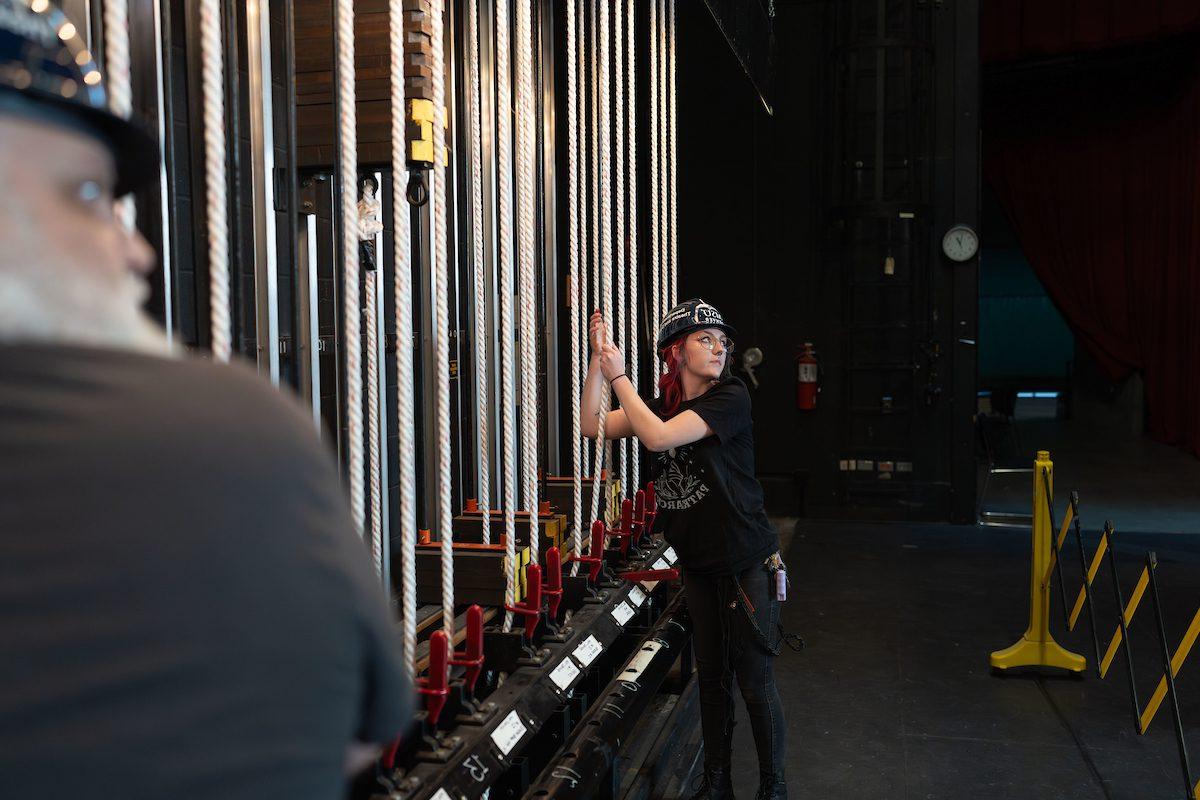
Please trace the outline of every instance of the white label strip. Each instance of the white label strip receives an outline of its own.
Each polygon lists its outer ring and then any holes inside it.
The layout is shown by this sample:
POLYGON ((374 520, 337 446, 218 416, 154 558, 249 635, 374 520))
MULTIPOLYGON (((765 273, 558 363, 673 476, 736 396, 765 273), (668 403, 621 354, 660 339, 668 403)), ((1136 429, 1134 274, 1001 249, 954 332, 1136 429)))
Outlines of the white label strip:
POLYGON ((451 796, 443 789, 439 788, 437 792, 433 796, 432 800, 452 800, 451 796))
POLYGON ((491 735, 493 742, 506 757, 526 733, 528 729, 514 710, 498 725, 491 735))
POLYGON ((580 665, 586 668, 591 664, 603 649, 599 642, 594 635, 589 635, 589 637, 576 648, 573 655, 580 665))
POLYGON ((674 548, 669 546, 664 554, 667 560, 670 564, 674 564, 677 560, 677 555, 674 548))
POLYGON ((562 691, 566 691, 575 679, 580 674, 580 670, 570 658, 564 658, 555 669, 551 671, 550 677, 554 684, 562 691))
POLYGON ((631 587, 629 594, 629 598, 633 603, 635 607, 640 607, 646 601, 646 595, 639 585, 635 585, 631 587))
POLYGON ((661 557, 652 564, 652 570, 665 570, 670 568, 670 564, 661 557))
POLYGON ((611 613, 613 617, 619 625, 624 626, 635 613, 633 609, 622 599, 614 608, 611 613))
POLYGON ((663 646, 658 641, 652 641, 645 644, 634 656, 618 678, 623 680, 637 683, 645 669, 663 646))

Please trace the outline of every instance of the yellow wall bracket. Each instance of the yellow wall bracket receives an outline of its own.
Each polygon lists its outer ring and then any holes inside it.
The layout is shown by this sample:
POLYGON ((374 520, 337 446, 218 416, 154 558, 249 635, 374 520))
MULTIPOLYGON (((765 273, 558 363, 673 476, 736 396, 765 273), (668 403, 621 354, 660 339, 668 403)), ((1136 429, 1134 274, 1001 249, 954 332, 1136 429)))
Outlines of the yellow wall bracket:
POLYGON ((410 162, 415 162, 431 166, 434 162, 434 140, 433 136, 434 114, 434 107, 432 101, 425 99, 411 99, 409 103, 409 128, 408 132, 409 146, 408 158, 410 162))
POLYGON ((1068 651, 1055 642, 1049 631, 1050 584, 1044 578, 1051 563, 1051 538, 1054 534, 1050 527, 1049 500, 1043 478, 1043 470, 1048 471, 1051 492, 1053 485, 1053 465, 1048 451, 1038 451, 1034 467, 1034 482, 1029 626, 1021 638, 1010 647, 992 653, 990 657, 991 666, 998 669, 1007 669, 1026 666, 1046 666, 1081 672, 1086 668, 1086 659, 1081 655, 1068 651))

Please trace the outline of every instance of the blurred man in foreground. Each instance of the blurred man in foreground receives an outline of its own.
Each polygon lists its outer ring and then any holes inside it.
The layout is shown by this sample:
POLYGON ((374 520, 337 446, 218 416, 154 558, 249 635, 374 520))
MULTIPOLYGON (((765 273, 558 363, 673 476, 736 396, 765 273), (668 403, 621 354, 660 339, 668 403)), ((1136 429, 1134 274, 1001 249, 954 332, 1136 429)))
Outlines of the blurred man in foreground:
POLYGON ((154 255, 146 243, 115 220, 113 201, 158 173, 156 145, 138 129, 107 114, 99 73, 66 18, 44 0, 0 0, 0 457, 0 793, 6 797, 181 798, 337 798, 343 795, 348 762, 362 763, 363 744, 390 741, 410 720, 411 698, 383 595, 349 516, 338 475, 305 414, 245 367, 217 365, 175 353, 141 308, 154 255))

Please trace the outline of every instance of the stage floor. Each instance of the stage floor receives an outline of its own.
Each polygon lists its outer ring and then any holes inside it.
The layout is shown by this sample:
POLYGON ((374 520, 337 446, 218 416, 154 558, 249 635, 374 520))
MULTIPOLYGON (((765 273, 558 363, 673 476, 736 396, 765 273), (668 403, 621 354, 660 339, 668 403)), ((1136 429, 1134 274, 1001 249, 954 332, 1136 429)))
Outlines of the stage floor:
MULTIPOLYGON (((788 715, 789 795, 793 798, 974 798, 1064 798, 1123 798, 1141 800, 1185 797, 1169 704, 1164 704, 1145 737, 1135 734, 1123 655, 1118 657, 1104 682, 1094 676, 1092 645, 1084 614, 1074 633, 1065 634, 1059 604, 1052 605, 1052 632, 1060 642, 1088 658, 1088 677, 992 674, 988 654, 1016 642, 1028 623, 1029 532, 954 526, 812 523, 800 520, 787 548, 794 589, 782 615, 786 628, 805 637, 808 647, 798 654, 785 649, 777 662, 777 677, 788 715)), ((1200 545, 1178 535, 1130 534, 1117 547, 1123 591, 1128 598, 1149 547, 1156 547, 1160 558, 1158 578, 1166 615, 1167 636, 1173 650, 1200 603, 1200 545)), ((1150 695, 1163 667, 1148 594, 1130 630, 1141 703, 1150 695)), ((1178 683, 1185 731, 1200 766, 1200 664, 1184 664, 1178 683)), ((758 766, 740 698, 733 770, 740 797, 753 798, 758 766)), ((1102 652, 1116 623, 1110 576, 1106 565, 1098 573, 1097 619, 1102 652)), ((1068 593, 1072 600, 1081 582, 1077 560, 1067 560, 1068 593)), ((1097 543, 1091 535, 1084 540, 1090 556, 1097 543)))

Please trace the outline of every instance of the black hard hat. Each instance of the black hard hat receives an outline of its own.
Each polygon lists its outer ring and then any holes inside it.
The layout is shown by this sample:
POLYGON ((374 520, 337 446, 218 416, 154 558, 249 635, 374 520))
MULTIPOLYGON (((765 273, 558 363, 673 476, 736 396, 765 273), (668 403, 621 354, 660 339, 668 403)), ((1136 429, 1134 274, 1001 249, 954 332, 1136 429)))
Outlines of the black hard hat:
POLYGON ((11 114, 71 128, 95 137, 104 143, 113 154, 116 168, 115 196, 121 196, 145 183, 159 171, 158 148, 153 138, 137 126, 110 113, 101 75, 74 24, 48 0, 0 0, 0 114, 11 114))
POLYGON ((665 346, 678 336, 696 330, 715 327, 722 330, 731 337, 736 335, 736 330, 725 322, 719 311, 713 306, 698 298, 694 298, 682 302, 670 310, 661 321, 657 334, 656 349, 661 352, 665 346))

